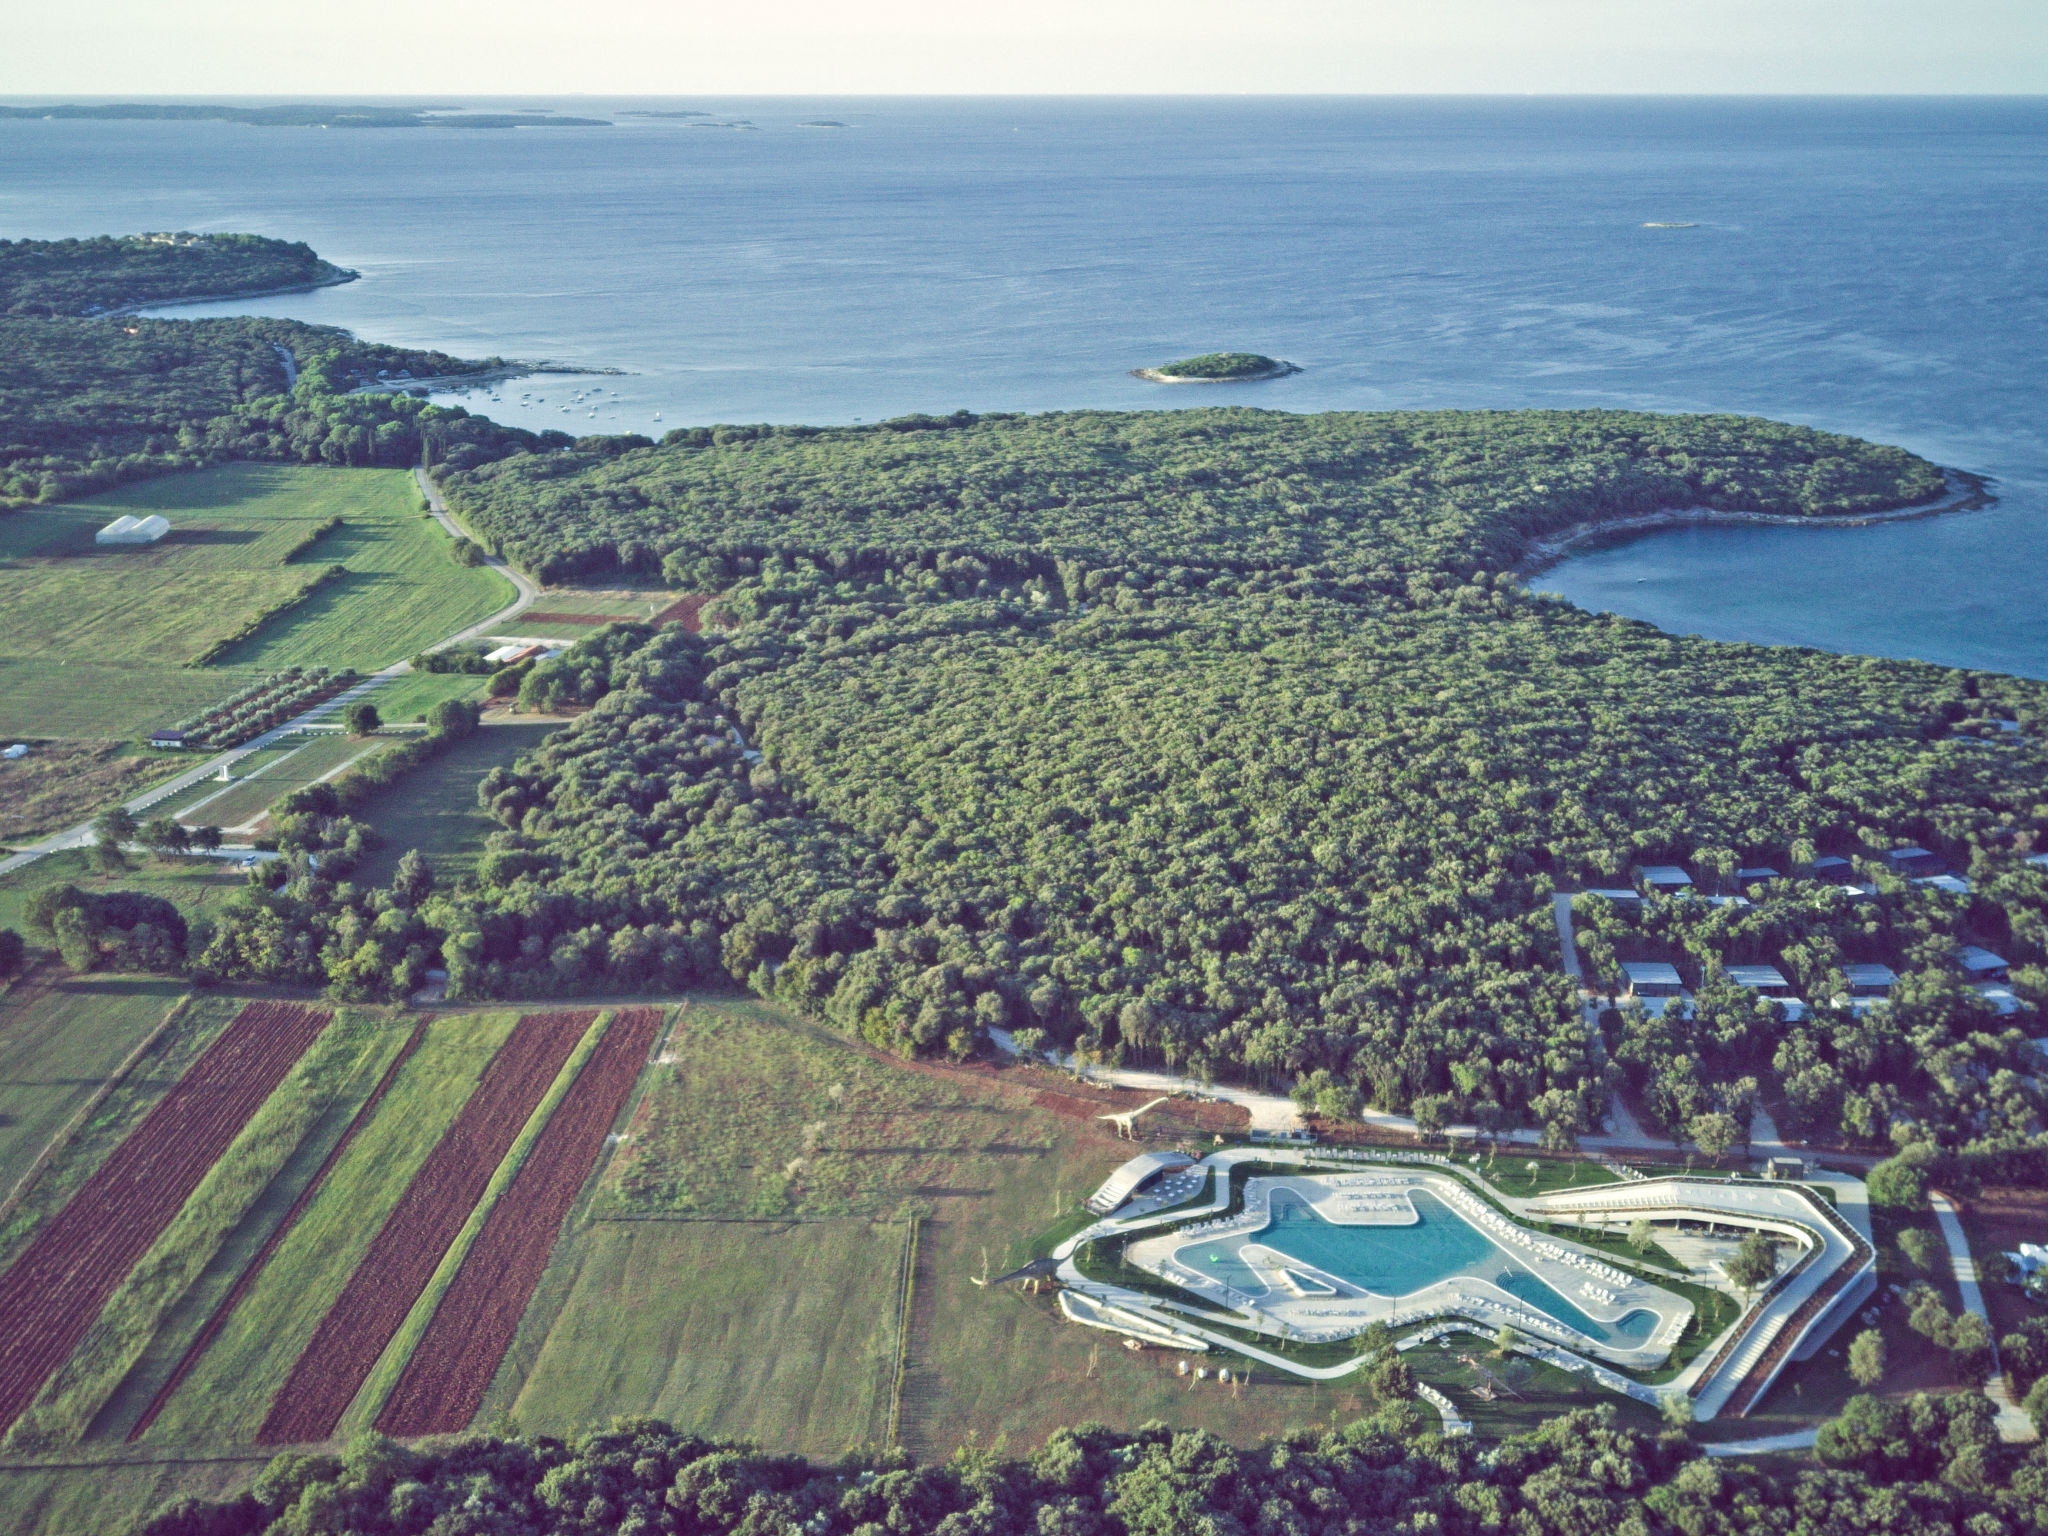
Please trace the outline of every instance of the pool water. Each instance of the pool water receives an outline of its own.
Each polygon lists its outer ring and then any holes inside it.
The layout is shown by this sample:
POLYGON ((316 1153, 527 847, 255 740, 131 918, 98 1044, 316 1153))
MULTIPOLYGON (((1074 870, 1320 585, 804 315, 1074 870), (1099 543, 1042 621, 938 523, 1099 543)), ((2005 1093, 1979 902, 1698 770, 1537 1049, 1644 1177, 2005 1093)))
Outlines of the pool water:
MULTIPOLYGON (((1409 1193, 1419 1220, 1415 1224, 1389 1227, 1336 1225, 1320 1217, 1302 1196, 1278 1188, 1270 1193, 1268 1226, 1255 1236, 1258 1244, 1380 1296, 1401 1297, 1463 1272, 1486 1280, 1517 1299, 1596 1340, 1625 1348, 1645 1343, 1657 1323, 1655 1313, 1638 1309, 1614 1324, 1599 1323, 1534 1274, 1508 1259, 1496 1244, 1440 1200, 1418 1189, 1409 1193)), ((1236 1238, 1225 1244, 1198 1242, 1176 1250, 1176 1262, 1254 1296, 1266 1288, 1238 1254, 1236 1238)))

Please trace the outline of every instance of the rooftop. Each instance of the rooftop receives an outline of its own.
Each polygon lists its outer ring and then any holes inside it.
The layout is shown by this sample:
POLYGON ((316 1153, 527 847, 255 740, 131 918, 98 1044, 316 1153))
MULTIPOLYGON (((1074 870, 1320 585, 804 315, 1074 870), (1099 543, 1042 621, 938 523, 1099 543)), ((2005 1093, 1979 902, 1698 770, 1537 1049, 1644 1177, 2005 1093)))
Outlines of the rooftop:
POLYGON ((1636 876, 1646 884, 1661 887, 1680 887, 1692 885, 1691 879, 1682 868, 1674 865, 1645 865, 1637 867, 1636 876))
POLYGON ((1729 965, 1725 969, 1728 979, 1736 985, 1755 990, 1788 988, 1790 984, 1787 979, 1775 966, 1760 964, 1729 965))
POLYGON ((1107 1215, 1128 1200, 1147 1182, 1159 1174, 1189 1166, 1197 1160, 1184 1153, 1173 1151, 1144 1152, 1116 1169, 1084 1203, 1088 1209, 1100 1215, 1107 1215))
POLYGON ((1965 971, 1973 974, 2005 970, 2008 964, 2006 960, 1981 946, 1967 945, 1957 951, 1956 961, 1965 971))

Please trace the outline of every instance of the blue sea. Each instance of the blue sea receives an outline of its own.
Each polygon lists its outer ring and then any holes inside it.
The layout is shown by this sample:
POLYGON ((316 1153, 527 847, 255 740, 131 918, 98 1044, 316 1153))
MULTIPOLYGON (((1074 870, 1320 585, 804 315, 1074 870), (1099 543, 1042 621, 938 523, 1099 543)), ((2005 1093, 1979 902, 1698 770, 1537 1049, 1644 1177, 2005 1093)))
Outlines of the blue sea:
POLYGON ((229 307, 342 325, 374 339, 623 371, 566 414, 567 383, 533 378, 463 403, 525 426, 620 432, 724 421, 851 422, 913 411, 1174 407, 1225 400, 1283 409, 1572 406, 1751 412, 1881 439, 1996 479, 1995 510, 1867 530, 1713 529, 1658 534, 1565 563, 1537 581, 1578 601, 1706 635, 1908 656, 2048 676, 2048 100, 1045 99, 581 100, 495 103, 617 118, 617 127, 502 131, 272 129, 201 123, 0 121, 0 235, 45 237, 151 229, 248 230, 306 241, 364 278, 343 288, 229 307), (1218 347, 1263 351, 1300 364, 1301 374, 1261 385, 1178 389, 1132 379, 1132 368, 1218 347))

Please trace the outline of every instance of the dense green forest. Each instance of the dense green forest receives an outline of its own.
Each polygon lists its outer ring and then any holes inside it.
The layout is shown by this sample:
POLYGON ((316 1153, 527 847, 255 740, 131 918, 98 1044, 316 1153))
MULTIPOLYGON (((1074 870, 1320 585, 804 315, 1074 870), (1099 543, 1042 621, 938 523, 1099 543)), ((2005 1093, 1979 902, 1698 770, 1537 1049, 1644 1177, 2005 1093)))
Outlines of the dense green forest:
POLYGON ((2048 1452, 2002 1446, 1981 1395, 1891 1402, 1861 1397, 1821 1432, 1816 1466, 1795 1469, 1707 1459, 1677 1435, 1654 1437, 1618 1428, 1605 1412, 1581 1412, 1490 1447, 1424 1434, 1415 1404, 1396 1398, 1369 1419, 1239 1450, 1201 1431, 1148 1427, 1129 1435, 1094 1426, 1060 1431, 1024 1460, 969 1448, 940 1466, 856 1457, 834 1467, 703 1440, 655 1422, 627 1421, 576 1442, 471 1437, 418 1450, 367 1437, 337 1456, 282 1454, 258 1476, 250 1493, 221 1503, 180 1502, 143 1527, 140 1536, 245 1536, 326 1532, 339 1536, 597 1536, 615 1531, 650 1536, 1167 1536, 1938 1536, 2028 1536, 2048 1529, 2048 1452))
POLYGON ((219 297, 341 282, 356 275, 321 259, 307 245, 242 234, 199 235, 180 233, 50 241, 0 240, 0 314, 50 318, 206 296, 219 297))
POLYGON ((1179 566, 1342 575, 1416 570, 1457 575, 1513 567, 1531 538, 1582 521, 1694 506, 1821 516, 1913 504, 1940 494, 1937 468, 1900 450, 1753 418, 1578 411, 1285 414, 1239 408, 1189 411, 907 418, 866 428, 680 428, 657 445, 622 437, 573 453, 510 459, 451 478, 449 496, 508 559, 550 580, 666 570, 672 581, 716 583, 768 554, 897 565, 907 556, 971 555, 998 578, 1112 569, 1150 578, 1179 566))
POLYGON ((342 331, 286 320, 242 317, 183 321, 122 317, 86 319, 0 318, 0 505, 62 498, 148 476, 237 458, 398 466, 420 462, 424 445, 433 461, 462 465, 571 440, 562 434, 536 435, 401 394, 349 394, 381 370, 426 376, 496 366, 498 359, 470 362, 442 354, 362 343, 342 331), (287 390, 286 357, 298 370, 297 387, 287 390))

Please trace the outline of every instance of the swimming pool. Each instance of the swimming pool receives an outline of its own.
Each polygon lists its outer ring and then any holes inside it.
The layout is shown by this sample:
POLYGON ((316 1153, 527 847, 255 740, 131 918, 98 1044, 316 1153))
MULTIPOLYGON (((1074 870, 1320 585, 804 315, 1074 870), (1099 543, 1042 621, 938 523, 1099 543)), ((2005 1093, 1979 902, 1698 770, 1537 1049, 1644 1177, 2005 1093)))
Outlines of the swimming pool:
POLYGON ((1621 1348, 1635 1348, 1647 1342, 1658 1321, 1654 1312, 1642 1308, 1609 1325, 1595 1320, 1542 1279, 1509 1258, 1503 1249, 1437 1198, 1417 1188, 1409 1191, 1418 1222, 1399 1226, 1345 1226, 1325 1221, 1300 1195, 1281 1187, 1269 1192, 1269 1222, 1259 1233, 1184 1245, 1173 1254, 1177 1263, 1255 1297, 1267 1289, 1238 1251, 1246 1240, 1378 1295, 1398 1299, 1460 1274, 1483 1280, 1592 1339, 1621 1348))

